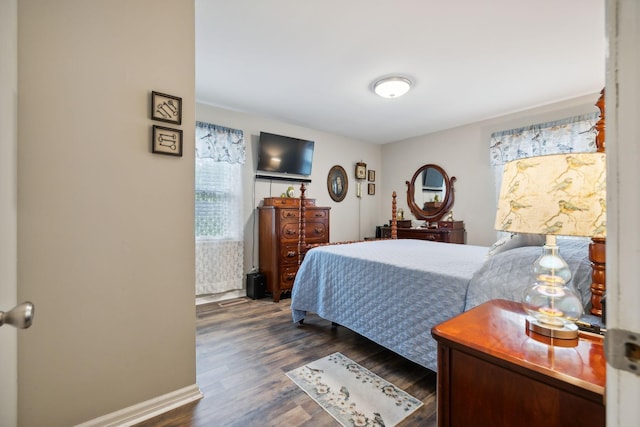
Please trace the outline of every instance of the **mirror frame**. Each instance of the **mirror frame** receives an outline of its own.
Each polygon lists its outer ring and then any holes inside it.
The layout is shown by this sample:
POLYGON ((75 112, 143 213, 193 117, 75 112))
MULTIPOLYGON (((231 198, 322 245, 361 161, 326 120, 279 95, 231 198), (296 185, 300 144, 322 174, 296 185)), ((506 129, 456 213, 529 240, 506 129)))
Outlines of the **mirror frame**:
MULTIPOLYGON (((433 164, 425 164, 418 169, 414 174, 411 181, 405 181, 408 186, 407 193, 407 202, 410 210, 417 219, 434 222, 438 221, 449 212, 454 202, 454 190, 453 185, 457 178, 453 177, 449 178, 444 169, 437 165, 433 164), (444 178, 445 192, 444 200, 442 200, 442 206, 435 212, 430 214, 417 205, 415 201, 415 196, 416 180, 421 176, 422 172, 429 168, 433 168, 440 172, 444 178)), ((421 180, 419 185, 422 185, 421 180)))

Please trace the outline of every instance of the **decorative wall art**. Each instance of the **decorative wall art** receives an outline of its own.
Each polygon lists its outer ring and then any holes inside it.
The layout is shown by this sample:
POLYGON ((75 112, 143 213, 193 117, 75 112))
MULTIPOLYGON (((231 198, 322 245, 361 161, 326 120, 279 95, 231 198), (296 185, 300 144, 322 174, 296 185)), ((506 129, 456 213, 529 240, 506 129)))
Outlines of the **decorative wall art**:
POLYGON ((369 183, 368 186, 368 194, 371 195, 375 195, 375 184, 371 183, 369 183))
POLYGON ((154 125, 152 133, 152 152, 154 153, 178 156, 182 156, 182 139, 183 131, 179 129, 175 129, 154 125))
POLYGON ((336 165, 331 168, 327 178, 327 183, 328 191, 333 201, 340 202, 345 198, 348 188, 348 180, 346 172, 341 166, 336 165))
POLYGON ((375 182, 375 171, 373 170, 368 170, 368 181, 371 182, 375 182))
POLYGON ((154 91, 151 93, 151 119, 176 124, 181 124, 182 108, 182 98, 154 91))

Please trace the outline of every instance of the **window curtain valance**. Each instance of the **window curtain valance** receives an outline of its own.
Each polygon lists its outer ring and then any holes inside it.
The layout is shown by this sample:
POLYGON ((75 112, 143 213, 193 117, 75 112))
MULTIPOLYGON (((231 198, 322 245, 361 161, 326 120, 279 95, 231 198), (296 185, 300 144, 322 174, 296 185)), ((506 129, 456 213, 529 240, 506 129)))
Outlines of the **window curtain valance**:
POLYGON ((510 161, 522 158, 551 154, 555 154, 575 152, 596 152, 595 138, 597 133, 595 125, 599 117, 599 112, 595 112, 551 122, 532 125, 527 127, 497 132, 491 135, 490 150, 490 159, 492 167, 501 166, 510 161))
POLYGON ((196 124, 196 158, 210 158, 217 162, 226 162, 232 164, 244 164, 246 156, 246 149, 243 131, 216 125, 197 121, 196 124))

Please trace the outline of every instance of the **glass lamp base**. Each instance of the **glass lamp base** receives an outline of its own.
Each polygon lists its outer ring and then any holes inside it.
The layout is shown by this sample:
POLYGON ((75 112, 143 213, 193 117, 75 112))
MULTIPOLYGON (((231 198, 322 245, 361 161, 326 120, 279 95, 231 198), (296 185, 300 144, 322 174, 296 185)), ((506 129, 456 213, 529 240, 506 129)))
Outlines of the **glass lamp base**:
POLYGON ((561 327, 553 326, 546 324, 531 316, 527 316, 526 321, 526 325, 527 329, 533 332, 547 337, 559 339, 565 339, 569 340, 578 338, 578 327, 574 324, 568 324, 561 327))

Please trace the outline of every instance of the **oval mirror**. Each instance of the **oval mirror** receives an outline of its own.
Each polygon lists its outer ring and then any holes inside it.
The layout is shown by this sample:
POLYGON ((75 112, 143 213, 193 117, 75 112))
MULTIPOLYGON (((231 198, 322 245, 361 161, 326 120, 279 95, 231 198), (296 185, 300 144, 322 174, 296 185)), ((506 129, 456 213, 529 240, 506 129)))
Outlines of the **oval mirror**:
POLYGON ((407 202, 411 211, 416 218, 432 222, 438 221, 451 210, 454 200, 453 184, 457 178, 453 177, 449 178, 445 171, 440 166, 433 164, 426 164, 419 168, 414 174, 411 181, 405 181, 408 186, 407 195, 407 202))

